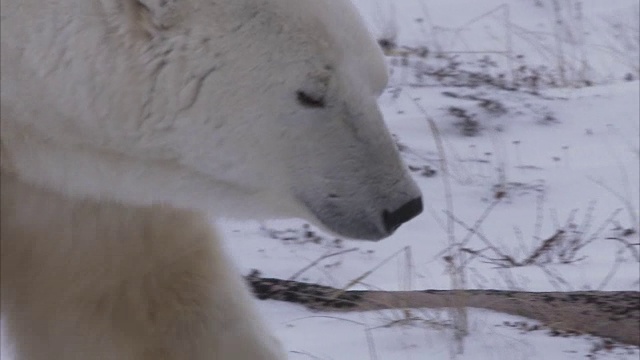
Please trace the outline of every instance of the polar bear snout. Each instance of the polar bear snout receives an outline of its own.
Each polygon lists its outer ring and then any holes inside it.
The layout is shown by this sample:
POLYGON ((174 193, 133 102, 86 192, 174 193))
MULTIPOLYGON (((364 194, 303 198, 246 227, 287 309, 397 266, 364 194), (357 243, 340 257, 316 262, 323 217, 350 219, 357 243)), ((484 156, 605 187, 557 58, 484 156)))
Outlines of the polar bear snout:
POLYGON ((399 186, 390 191, 383 191, 379 189, 368 189, 360 187, 361 192, 354 192, 317 197, 317 193, 308 197, 302 194, 298 196, 307 211, 311 212, 311 217, 305 217, 322 228, 337 235, 352 239, 376 241, 389 237, 402 225, 419 215, 423 210, 422 194, 416 184, 410 178, 403 186, 399 186))
POLYGON ((406 203, 394 211, 390 211, 384 210, 382 217, 384 226, 386 231, 390 234, 394 232, 403 224, 407 222, 417 216, 423 211, 423 207, 422 198, 418 197, 406 203))

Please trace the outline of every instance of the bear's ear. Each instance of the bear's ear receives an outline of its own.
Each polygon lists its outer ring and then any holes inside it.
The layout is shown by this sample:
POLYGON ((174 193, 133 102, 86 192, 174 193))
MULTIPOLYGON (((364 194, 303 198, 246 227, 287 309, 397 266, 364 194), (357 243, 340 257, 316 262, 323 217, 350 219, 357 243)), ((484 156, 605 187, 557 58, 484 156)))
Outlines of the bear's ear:
POLYGON ((111 24, 132 35, 141 32, 151 36, 160 31, 170 28, 177 23, 180 18, 180 10, 181 0, 101 0, 103 6, 111 24))

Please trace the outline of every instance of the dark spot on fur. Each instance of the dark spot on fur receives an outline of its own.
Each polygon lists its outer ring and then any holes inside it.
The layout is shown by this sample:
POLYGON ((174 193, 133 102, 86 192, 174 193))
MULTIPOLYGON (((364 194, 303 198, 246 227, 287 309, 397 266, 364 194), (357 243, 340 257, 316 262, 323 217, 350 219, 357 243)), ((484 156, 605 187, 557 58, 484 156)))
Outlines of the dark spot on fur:
POLYGON ((296 92, 297 101, 303 106, 309 108, 323 108, 326 106, 325 101, 323 97, 315 97, 303 91, 300 90, 296 92))

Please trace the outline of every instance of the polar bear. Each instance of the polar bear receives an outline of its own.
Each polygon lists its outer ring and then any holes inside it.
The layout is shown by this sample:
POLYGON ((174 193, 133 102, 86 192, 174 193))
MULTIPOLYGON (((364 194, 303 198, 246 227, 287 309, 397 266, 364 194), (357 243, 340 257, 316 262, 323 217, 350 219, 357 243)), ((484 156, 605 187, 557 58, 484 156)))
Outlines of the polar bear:
POLYGON ((328 231, 350 238, 380 240, 422 211, 421 193, 402 163, 375 101, 388 82, 383 57, 349 0, 1 0, 1 292, 2 318, 19 359, 180 360, 285 360, 285 352, 256 314, 249 292, 208 220, 212 217, 260 218, 303 217, 328 231))

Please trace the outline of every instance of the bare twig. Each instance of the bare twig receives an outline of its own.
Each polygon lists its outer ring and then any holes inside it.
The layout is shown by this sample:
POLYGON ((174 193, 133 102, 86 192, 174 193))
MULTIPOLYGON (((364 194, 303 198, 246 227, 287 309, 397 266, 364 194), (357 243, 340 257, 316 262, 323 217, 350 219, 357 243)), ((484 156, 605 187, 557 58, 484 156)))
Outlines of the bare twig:
POLYGON ((470 227, 464 222, 453 215, 449 213, 448 216, 453 221, 458 224, 464 228, 469 232, 476 235, 490 250, 501 258, 496 260, 507 262, 506 263, 511 266, 519 266, 518 262, 515 261, 512 257, 505 254, 496 246, 485 236, 476 229, 470 227))
POLYGON ((358 250, 358 248, 352 248, 350 249, 344 250, 337 252, 323 255, 292 275, 288 280, 294 280, 309 269, 313 267, 323 260, 332 257, 352 252, 358 250))
MULTIPOLYGON (((468 229, 467 233, 463 239, 458 243, 453 245, 459 248, 462 248, 468 244, 468 243, 491 213, 496 206, 501 202, 501 198, 497 198, 487 207, 473 225, 473 226, 468 229)), ((442 257, 443 255, 454 250, 450 246, 445 249, 437 254, 435 257, 438 258, 442 257)), ((449 213, 445 212, 448 217, 452 216, 449 213)))
POLYGON ((340 291, 346 291, 354 285, 359 283, 377 270, 399 254, 407 251, 411 247, 407 246, 395 252, 391 255, 386 258, 375 266, 369 270, 365 272, 356 278, 352 280, 345 286, 340 291))
POLYGON ((622 261, 620 258, 622 248, 621 250, 618 250, 617 255, 610 270, 602 281, 598 286, 596 289, 599 290, 603 290, 608 284, 619 268, 622 263, 622 261))
MULTIPOLYGON (((433 137, 441 157, 440 165, 443 174, 442 179, 445 192, 446 207, 448 213, 453 214, 454 209, 449 170, 441 134, 434 120, 428 116, 426 109, 416 100, 412 98, 410 99, 426 118, 433 135, 433 137)), ((451 250, 448 256, 452 262, 450 276, 452 289, 464 289, 466 281, 462 265, 464 262, 463 253, 454 251, 456 242, 455 229, 455 225, 452 217, 447 217, 447 224, 448 244, 451 250)), ((459 304, 453 308, 451 313, 455 328, 455 332, 454 336, 458 347, 456 352, 460 355, 463 351, 463 339, 468 333, 467 309, 459 304)))
MULTIPOLYGON (((628 198, 619 193, 603 182, 588 176, 588 179, 601 187, 606 190, 621 201, 625 206, 630 218, 631 223, 630 226, 636 230, 640 230, 638 228, 640 225, 640 219, 633 205, 629 199, 631 198, 631 194, 628 194, 628 198)), ((623 176, 623 180, 628 187, 629 182, 625 172, 622 170, 623 176)), ((628 193, 631 191, 627 191, 628 193)))
POLYGON ((608 240, 612 240, 621 242, 631 253, 634 258, 638 261, 640 261, 640 251, 639 251, 633 247, 636 246, 640 246, 640 243, 631 243, 624 239, 617 237, 609 237, 605 239, 608 240))

